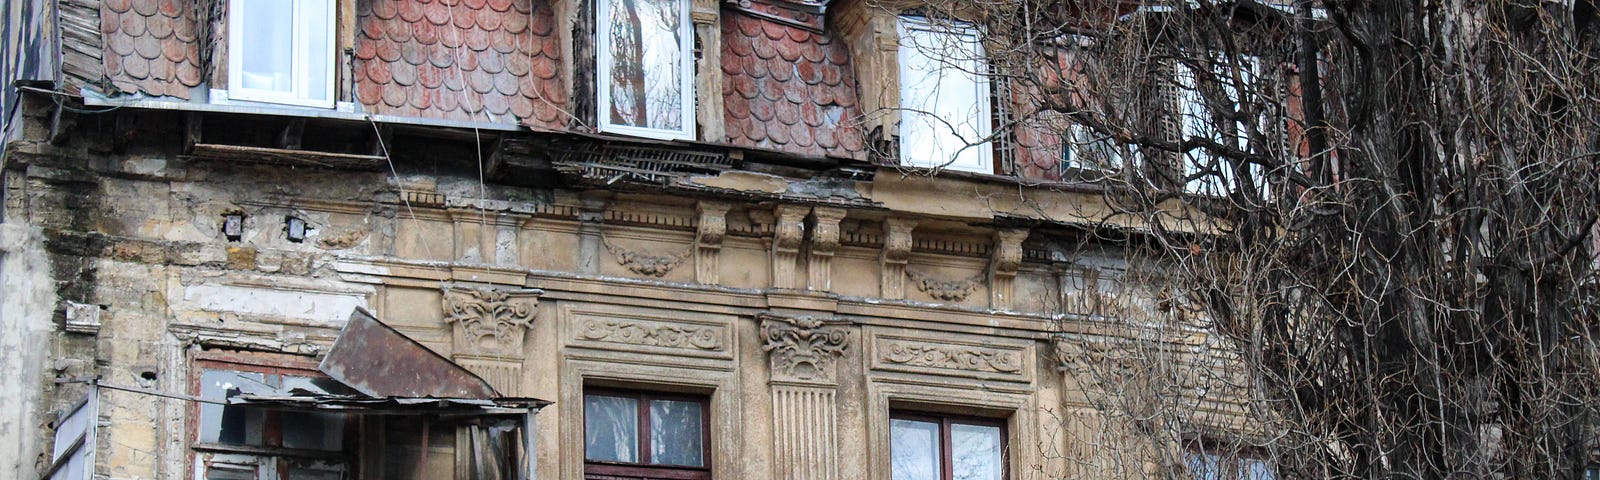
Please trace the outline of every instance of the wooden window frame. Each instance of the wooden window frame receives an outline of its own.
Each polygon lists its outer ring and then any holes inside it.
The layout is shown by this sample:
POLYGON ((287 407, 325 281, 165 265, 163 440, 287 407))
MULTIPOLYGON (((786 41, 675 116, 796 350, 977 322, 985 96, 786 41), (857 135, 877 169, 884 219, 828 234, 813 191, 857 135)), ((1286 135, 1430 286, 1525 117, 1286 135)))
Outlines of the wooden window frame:
MULTIPOLYGON (((967 415, 952 415, 924 412, 895 410, 890 413, 889 420, 905 420, 939 424, 940 458, 940 480, 953 480, 953 445, 951 434, 953 424, 994 427, 999 429, 1002 480, 1009 479, 1010 470, 1009 449, 1009 433, 1006 420, 1002 419, 967 415)), ((891 443, 890 447, 892 455, 893 446, 891 443)))
POLYGON ((584 451, 584 476, 598 475, 606 478, 615 477, 673 480, 707 480, 711 478, 712 466, 709 397, 698 395, 638 390, 603 388, 585 388, 583 392, 584 404, 590 395, 629 398, 637 400, 637 434, 638 462, 623 462, 590 460, 587 456, 587 411, 584 412, 584 444, 580 448, 584 451), (651 450, 649 426, 650 422, 649 404, 650 400, 665 400, 691 402, 701 406, 701 420, 702 466, 658 465, 649 463, 651 450))
MULTIPOLYGON (((359 478, 359 419, 354 416, 347 416, 342 426, 341 448, 337 451, 287 448, 283 447, 282 427, 279 412, 266 409, 260 446, 200 442, 202 402, 190 402, 188 413, 187 443, 196 478, 202 478, 212 465, 205 459, 213 457, 254 457, 257 461, 256 476, 277 471, 279 478, 287 478, 287 462, 292 460, 327 461, 342 465, 347 478, 359 478), (269 463, 275 464, 276 468, 260 469, 269 463)), ((217 352, 202 352, 192 359, 188 383, 190 394, 197 398, 202 397, 203 371, 211 370, 309 378, 329 378, 316 369, 315 364, 302 359, 279 355, 265 355, 259 356, 217 352)))
POLYGON ((1278 470, 1262 448, 1249 446, 1227 447, 1227 443, 1207 438, 1185 440, 1183 450, 1185 454, 1183 461, 1185 471, 1192 479, 1195 473, 1189 466, 1189 455, 1216 455, 1218 462, 1218 478, 1228 480, 1242 479, 1244 474, 1242 467, 1245 460, 1253 460, 1258 461, 1267 466, 1273 478, 1277 478, 1278 470))

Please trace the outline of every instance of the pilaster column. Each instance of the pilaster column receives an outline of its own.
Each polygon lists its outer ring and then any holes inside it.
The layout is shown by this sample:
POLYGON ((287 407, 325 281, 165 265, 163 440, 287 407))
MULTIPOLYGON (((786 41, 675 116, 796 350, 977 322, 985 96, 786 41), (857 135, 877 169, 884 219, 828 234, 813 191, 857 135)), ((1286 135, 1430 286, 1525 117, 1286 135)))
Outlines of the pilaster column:
POLYGON ((512 289, 448 284, 443 287, 443 305, 445 321, 452 327, 452 360, 481 377, 504 396, 521 396, 522 365, 525 358, 524 343, 526 334, 537 312, 538 298, 543 291, 535 289, 512 289))
POLYGON ((832 480, 839 479, 838 420, 836 397, 837 359, 847 350, 851 337, 847 322, 806 317, 762 315, 763 348, 769 355, 773 401, 774 478, 832 480))
POLYGON ((579 223, 578 232, 579 239, 578 258, 578 270, 583 273, 597 274, 600 270, 601 253, 604 247, 601 229, 604 219, 604 211, 610 195, 603 192, 589 192, 582 195, 581 206, 578 216, 579 223))
POLYGON ((720 0, 693 0, 691 4, 691 20, 702 51, 706 52, 698 61, 696 84, 698 107, 696 113, 700 139, 710 142, 723 142, 726 138, 724 123, 723 85, 722 80, 724 76, 721 64, 721 47, 720 0))

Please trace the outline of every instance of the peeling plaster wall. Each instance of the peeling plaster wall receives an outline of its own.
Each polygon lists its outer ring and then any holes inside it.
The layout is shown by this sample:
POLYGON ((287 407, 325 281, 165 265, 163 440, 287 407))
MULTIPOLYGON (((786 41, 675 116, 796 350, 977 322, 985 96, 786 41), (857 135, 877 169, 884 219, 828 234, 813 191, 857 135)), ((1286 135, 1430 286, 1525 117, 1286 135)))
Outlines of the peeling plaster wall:
POLYGON ((40 459, 42 443, 24 440, 40 438, 46 435, 40 422, 45 406, 43 394, 49 386, 46 376, 50 350, 39 346, 50 344, 54 328, 52 313, 56 300, 52 275, 43 247, 44 239, 38 228, 26 225, 0 224, 0 393, 0 430, 13 440, 0 442, 0 478, 35 478, 40 459))

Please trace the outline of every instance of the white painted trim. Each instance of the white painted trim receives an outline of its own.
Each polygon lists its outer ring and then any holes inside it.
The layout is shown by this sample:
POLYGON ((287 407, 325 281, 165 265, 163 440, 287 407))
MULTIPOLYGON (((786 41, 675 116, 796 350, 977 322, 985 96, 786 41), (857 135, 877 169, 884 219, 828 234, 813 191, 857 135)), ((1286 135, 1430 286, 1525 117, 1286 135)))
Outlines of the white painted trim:
MULTIPOLYGON (((912 29, 937 35, 969 37, 974 44, 974 65, 959 65, 958 69, 972 68, 975 90, 974 95, 978 117, 973 127, 977 138, 971 140, 989 138, 993 133, 992 125, 994 109, 991 103, 992 88, 988 76, 988 63, 982 59, 987 56, 977 29, 964 23, 958 23, 947 29, 916 16, 900 16, 897 24, 897 35, 901 40, 908 38, 912 29)), ((902 164, 908 166, 954 170, 974 173, 994 175, 997 171, 994 161, 993 142, 987 141, 967 148, 977 150, 976 163, 961 162, 954 158, 917 159, 905 154, 904 118, 909 114, 917 115, 907 110, 901 110, 897 113, 902 118, 900 157, 902 164)), ((905 97, 906 73, 906 53, 902 50, 897 50, 900 90, 902 107, 909 102, 905 97)), ((953 64, 960 59, 943 59, 953 64)), ((956 135, 963 142, 969 140, 956 135)))
POLYGON ((666 140, 695 140, 696 84, 693 49, 695 33, 690 13, 690 0, 675 0, 680 6, 679 18, 681 59, 680 90, 682 97, 680 105, 682 129, 670 130, 612 124, 609 119, 610 93, 609 85, 610 71, 610 6, 615 0, 599 0, 596 9, 596 74, 595 78, 596 96, 596 121, 599 131, 603 132, 666 140))
POLYGON ((310 79, 301 74, 292 74, 293 93, 287 94, 276 92, 242 87, 243 41, 242 37, 243 17, 243 3, 251 0, 228 0, 228 98, 235 101, 251 101, 319 108, 334 108, 337 94, 334 83, 336 51, 335 0, 288 0, 293 2, 293 30, 291 41, 295 51, 291 56, 292 68, 301 69, 308 67, 309 53, 307 35, 326 34, 326 56, 328 63, 324 79, 310 79), (317 15, 323 16, 327 25, 326 32, 307 32, 302 19, 317 15), (328 99, 309 99, 304 96, 312 81, 323 81, 328 99), (320 12, 307 10, 309 2, 321 2, 326 6, 320 12))

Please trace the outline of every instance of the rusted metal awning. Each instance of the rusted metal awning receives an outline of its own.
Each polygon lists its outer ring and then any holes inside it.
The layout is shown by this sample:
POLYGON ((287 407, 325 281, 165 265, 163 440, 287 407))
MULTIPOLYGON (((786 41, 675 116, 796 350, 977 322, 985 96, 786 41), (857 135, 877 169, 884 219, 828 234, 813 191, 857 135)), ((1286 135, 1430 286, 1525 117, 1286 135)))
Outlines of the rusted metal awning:
POLYGON ((230 404, 244 405, 281 410, 298 410, 365 415, 455 415, 472 416, 521 415, 536 412, 551 402, 529 398, 500 398, 492 400, 394 397, 378 398, 356 395, 239 395, 229 399, 230 404))
POLYGON ((493 400, 503 398, 496 390, 480 377, 380 321, 365 309, 357 308, 317 369, 370 398, 419 398, 493 400))

